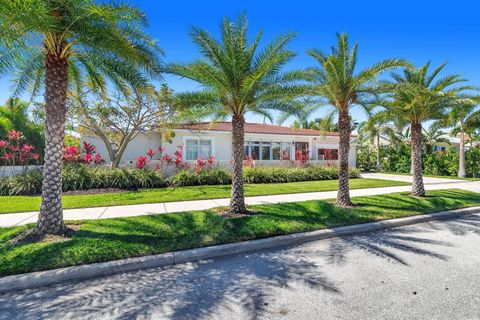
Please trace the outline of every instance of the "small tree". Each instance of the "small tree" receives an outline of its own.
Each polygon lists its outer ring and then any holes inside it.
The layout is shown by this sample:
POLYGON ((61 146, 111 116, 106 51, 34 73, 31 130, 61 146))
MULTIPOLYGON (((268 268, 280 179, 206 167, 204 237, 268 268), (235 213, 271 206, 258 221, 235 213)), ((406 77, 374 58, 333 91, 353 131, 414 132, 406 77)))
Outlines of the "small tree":
POLYGON ((172 124, 174 113, 173 109, 168 102, 173 91, 164 83, 159 91, 150 88, 142 91, 136 90, 129 92, 116 91, 112 98, 104 97, 92 91, 88 91, 79 96, 75 94, 70 100, 72 107, 72 119, 81 128, 88 133, 92 133, 103 141, 107 149, 112 168, 118 167, 127 146, 138 134, 158 131, 164 134, 168 133, 168 126, 172 124))

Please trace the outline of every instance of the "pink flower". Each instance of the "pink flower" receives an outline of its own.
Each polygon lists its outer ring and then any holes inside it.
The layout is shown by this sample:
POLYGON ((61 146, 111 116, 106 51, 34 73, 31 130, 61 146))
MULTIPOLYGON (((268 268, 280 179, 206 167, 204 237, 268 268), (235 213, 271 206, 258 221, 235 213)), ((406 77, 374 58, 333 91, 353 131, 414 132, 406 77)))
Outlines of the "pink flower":
POLYGON ((87 153, 83 158, 83 162, 87 163, 88 164, 92 162, 93 160, 93 158, 91 154, 87 153))
POLYGON ((3 140, 0 140, 0 148, 6 148, 8 146, 8 142, 3 140))
POLYGON ((207 163, 207 161, 201 158, 198 158, 195 163, 195 171, 202 171, 202 170, 205 166, 207 163))
POLYGON ((183 150, 184 146, 182 145, 178 145, 177 147, 178 149, 183 150))
POLYGON ((34 148, 33 146, 28 144, 25 144, 21 147, 20 151, 23 153, 28 154, 35 149, 34 148))
POLYGON ((136 166, 138 169, 142 169, 147 165, 148 161, 147 157, 143 156, 139 156, 136 160, 136 166))
POLYGON ((215 160, 215 158, 212 154, 212 157, 211 155, 207 161, 209 166, 211 167, 213 164, 215 160))
POLYGON ((32 157, 34 160, 38 160, 40 156, 38 153, 34 153, 33 155, 32 153, 32 157))
POLYGON ((164 149, 161 145, 159 148, 158 146, 158 151, 161 155, 163 153, 164 149))
POLYGON ((13 157, 13 153, 6 153, 4 157, 5 160, 9 160, 13 157))
POLYGON ((23 138, 23 136, 22 132, 13 129, 8 132, 8 138, 12 140, 17 141, 23 138))
POLYGON ((151 158, 152 160, 155 155, 157 153, 152 149, 151 148, 145 153, 148 155, 151 161, 151 158))
POLYGON ((161 160, 166 162, 168 163, 172 162, 172 157, 168 154, 167 154, 161 158, 161 160))
POLYGON ((89 142, 84 141, 83 144, 83 149, 84 153, 88 154, 92 154, 95 153, 96 149, 97 148, 93 145, 88 143, 89 142))
POLYGON ((104 163, 104 160, 100 153, 97 153, 94 158, 95 165, 96 163, 97 165, 100 164, 104 163))
POLYGON ((63 152, 63 159, 66 161, 78 161, 80 156, 80 153, 77 147, 73 146, 65 146, 63 152))

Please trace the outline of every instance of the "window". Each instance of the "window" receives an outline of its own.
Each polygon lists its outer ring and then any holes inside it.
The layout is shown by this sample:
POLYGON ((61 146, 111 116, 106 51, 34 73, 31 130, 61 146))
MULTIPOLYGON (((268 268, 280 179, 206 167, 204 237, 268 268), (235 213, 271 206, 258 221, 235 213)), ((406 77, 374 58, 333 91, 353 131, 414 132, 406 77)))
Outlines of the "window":
POLYGON ((195 160, 199 158, 208 159, 212 154, 212 140, 192 139, 187 139, 185 145, 185 160, 195 160))
POLYGON ((271 147, 271 143, 269 142, 262 142, 261 153, 261 160, 271 160, 271 154, 270 156, 271 147))
POLYGON ((281 158, 281 143, 279 142, 273 142, 272 145, 272 160, 280 160, 281 158))
POLYGON ((251 142, 250 143, 250 156, 251 156, 253 160, 259 160, 260 158, 260 142, 258 141, 253 141, 251 142))
POLYGON ((338 149, 319 148, 318 151, 318 159, 321 160, 338 160, 338 149))
POLYGON ((283 142, 282 145, 282 159, 285 160, 290 160, 291 156, 291 143, 287 142, 283 142))

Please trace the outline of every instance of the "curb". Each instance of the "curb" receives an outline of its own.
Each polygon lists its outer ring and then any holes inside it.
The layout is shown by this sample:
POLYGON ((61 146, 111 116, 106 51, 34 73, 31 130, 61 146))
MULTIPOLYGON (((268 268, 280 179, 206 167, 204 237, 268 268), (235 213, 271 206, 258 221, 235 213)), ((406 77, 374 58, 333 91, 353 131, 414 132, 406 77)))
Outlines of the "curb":
POLYGON ((273 237, 263 239, 199 248, 160 254, 78 266, 69 267, 51 270, 8 276, 0 278, 0 293, 29 289, 63 283, 113 275, 121 273, 174 265, 205 259, 265 249, 297 244, 318 240, 364 233, 437 220, 443 220, 480 212, 480 207, 467 208, 414 216, 340 227, 273 237))

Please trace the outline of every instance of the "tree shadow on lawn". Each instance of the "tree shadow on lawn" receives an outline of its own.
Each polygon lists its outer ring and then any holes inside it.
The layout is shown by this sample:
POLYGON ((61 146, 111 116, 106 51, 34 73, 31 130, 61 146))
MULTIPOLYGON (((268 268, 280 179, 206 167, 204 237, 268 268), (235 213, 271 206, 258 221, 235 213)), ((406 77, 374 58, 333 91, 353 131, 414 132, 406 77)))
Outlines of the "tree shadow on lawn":
MULTIPOLYGON (((10 294, 0 295, 1 319, 24 318, 80 318, 84 319, 113 318, 123 319, 140 318, 179 319, 201 319, 220 311, 237 313, 248 319, 255 319, 266 313, 273 314, 268 304, 275 299, 279 290, 287 290, 294 294, 303 286, 335 296, 342 295, 341 283, 336 284, 337 269, 324 266, 331 264, 341 267, 349 263, 357 263, 358 250, 372 256, 404 267, 413 268, 408 257, 421 255, 436 260, 445 261, 449 258, 438 251, 451 243, 435 240, 435 229, 445 229, 454 232, 459 228, 475 232, 480 231, 480 218, 476 216, 467 216, 456 220, 405 227, 367 234, 340 238, 306 244, 231 256, 174 266, 128 273, 102 278, 10 294)), ((145 228, 153 228, 147 220, 145 228)), ((190 220, 184 226, 196 224, 190 220)))

